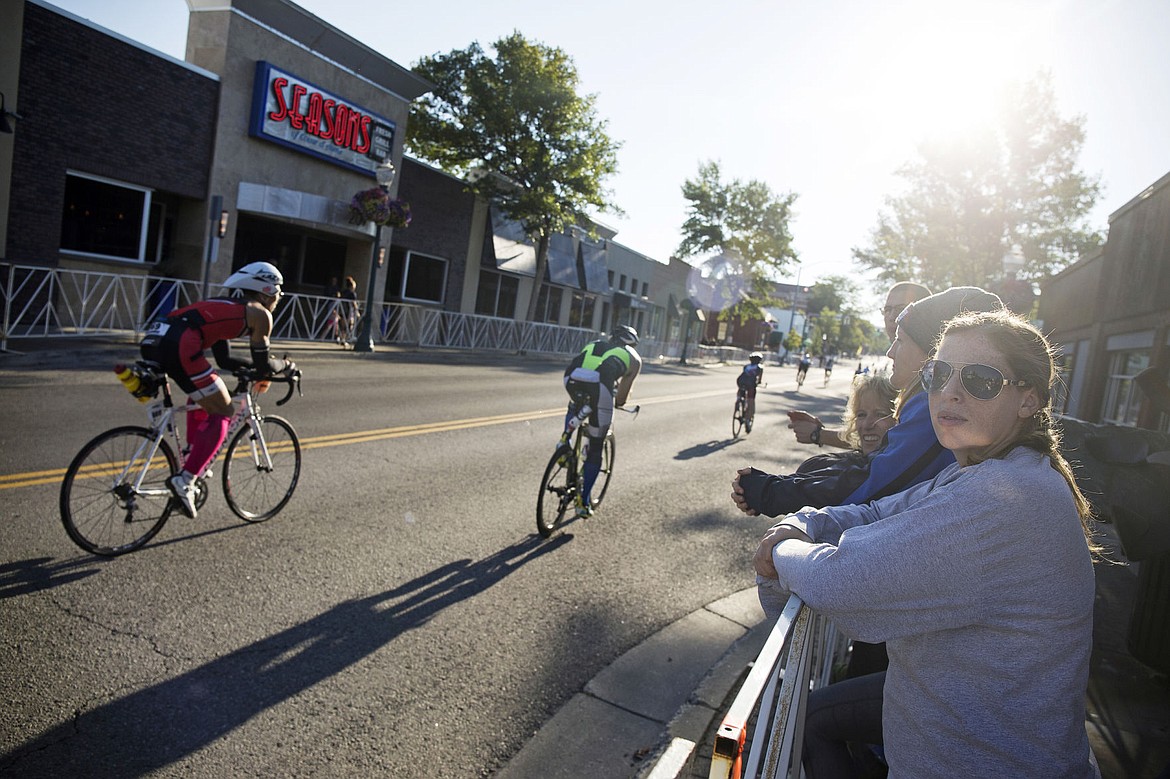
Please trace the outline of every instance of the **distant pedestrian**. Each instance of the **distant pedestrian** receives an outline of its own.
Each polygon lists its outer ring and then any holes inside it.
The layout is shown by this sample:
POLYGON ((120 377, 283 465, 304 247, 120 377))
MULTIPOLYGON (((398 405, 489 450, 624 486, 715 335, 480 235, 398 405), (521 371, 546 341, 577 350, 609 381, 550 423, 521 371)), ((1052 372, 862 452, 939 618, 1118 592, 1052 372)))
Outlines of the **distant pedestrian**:
POLYGON ((338 309, 338 341, 342 346, 346 345, 353 336, 357 318, 357 311, 356 280, 351 276, 346 276, 339 294, 340 302, 338 309))

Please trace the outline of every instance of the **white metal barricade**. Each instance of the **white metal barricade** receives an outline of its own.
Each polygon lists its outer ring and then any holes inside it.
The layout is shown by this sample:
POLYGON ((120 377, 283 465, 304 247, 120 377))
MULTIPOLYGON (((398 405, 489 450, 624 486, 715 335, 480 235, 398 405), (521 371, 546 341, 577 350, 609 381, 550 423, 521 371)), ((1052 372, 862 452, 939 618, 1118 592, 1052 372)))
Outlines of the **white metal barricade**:
POLYGON ((804 718, 808 692, 828 683, 835 660, 843 658, 847 645, 828 621, 813 612, 792 594, 716 733, 709 775, 710 779, 780 779, 801 777, 800 763, 804 718))

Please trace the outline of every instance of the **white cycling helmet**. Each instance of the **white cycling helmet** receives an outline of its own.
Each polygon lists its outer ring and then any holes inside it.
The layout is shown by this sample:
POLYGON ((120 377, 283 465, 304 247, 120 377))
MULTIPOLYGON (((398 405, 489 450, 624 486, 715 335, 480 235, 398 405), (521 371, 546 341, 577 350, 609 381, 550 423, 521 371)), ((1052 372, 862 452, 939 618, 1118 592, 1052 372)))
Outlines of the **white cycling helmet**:
POLYGON ((275 295, 280 293, 283 282, 283 276, 275 266, 267 262, 260 261, 247 264, 233 273, 224 281, 222 286, 230 289, 247 290, 259 292, 269 295, 275 295))
POLYGON ((764 356, 762 353, 763 352, 755 351, 749 355, 749 360, 753 362, 758 362, 763 360, 764 356))
POLYGON ((619 325, 614 328, 612 338, 626 345, 635 346, 639 343, 638 333, 634 328, 627 325, 619 325))

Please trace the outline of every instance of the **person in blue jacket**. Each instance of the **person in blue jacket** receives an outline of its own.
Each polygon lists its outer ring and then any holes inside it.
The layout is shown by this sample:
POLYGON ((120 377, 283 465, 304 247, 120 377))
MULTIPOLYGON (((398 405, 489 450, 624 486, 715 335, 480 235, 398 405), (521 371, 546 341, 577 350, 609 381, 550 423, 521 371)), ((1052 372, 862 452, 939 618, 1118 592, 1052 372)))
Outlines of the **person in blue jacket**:
POLYGON ((740 510, 751 516, 762 514, 774 517, 804 508, 863 503, 898 492, 936 475, 955 459, 939 444, 931 424, 926 398, 916 377, 923 363, 930 355, 945 322, 961 313, 1000 310, 1004 305, 996 295, 976 287, 955 287, 911 303, 899 317, 894 341, 887 354, 894 364, 889 382, 901 392, 896 413, 897 423, 887 434, 887 443, 869 461, 867 478, 845 494, 833 494, 815 481, 790 475, 772 475, 750 468, 739 471, 733 482, 732 500, 740 510))

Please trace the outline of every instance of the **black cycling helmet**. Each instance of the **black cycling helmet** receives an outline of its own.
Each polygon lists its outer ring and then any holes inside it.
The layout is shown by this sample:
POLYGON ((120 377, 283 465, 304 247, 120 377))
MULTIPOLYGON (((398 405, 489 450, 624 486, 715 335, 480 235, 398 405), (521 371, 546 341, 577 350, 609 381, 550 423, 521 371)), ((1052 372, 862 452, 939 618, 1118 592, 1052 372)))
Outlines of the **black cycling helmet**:
POLYGON ((619 325, 614 328, 612 336, 612 340, 616 340, 628 346, 636 346, 639 341, 639 337, 637 331, 633 328, 627 325, 619 325))

